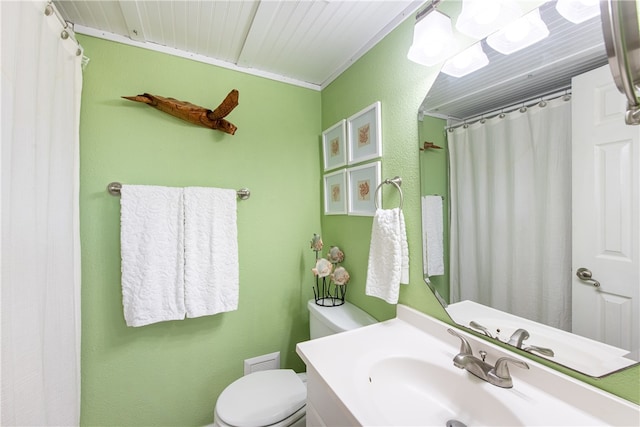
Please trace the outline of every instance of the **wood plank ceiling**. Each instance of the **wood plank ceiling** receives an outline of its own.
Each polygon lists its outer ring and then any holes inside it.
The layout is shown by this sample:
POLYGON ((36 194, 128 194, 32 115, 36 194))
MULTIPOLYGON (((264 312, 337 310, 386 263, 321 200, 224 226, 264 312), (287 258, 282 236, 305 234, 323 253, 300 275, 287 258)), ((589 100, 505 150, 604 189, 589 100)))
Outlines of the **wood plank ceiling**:
POLYGON ((54 0, 55 4, 66 21, 73 22, 75 32, 144 45, 151 48, 167 48, 209 59, 218 64, 316 88, 324 87, 385 35, 417 9, 424 1, 406 0, 214 0, 111 0, 54 0))

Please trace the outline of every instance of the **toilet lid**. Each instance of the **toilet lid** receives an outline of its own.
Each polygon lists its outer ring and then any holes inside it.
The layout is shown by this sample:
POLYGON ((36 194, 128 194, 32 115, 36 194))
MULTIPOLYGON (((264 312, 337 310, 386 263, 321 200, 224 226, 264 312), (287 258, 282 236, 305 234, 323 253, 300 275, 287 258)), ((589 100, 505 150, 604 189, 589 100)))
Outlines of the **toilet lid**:
POLYGON ((289 369, 275 369, 255 372, 240 378, 228 386, 220 395, 216 404, 216 411, 221 420, 230 425, 241 427, 252 427, 265 426, 276 423, 288 417, 303 407, 306 400, 306 387, 294 371, 289 369))

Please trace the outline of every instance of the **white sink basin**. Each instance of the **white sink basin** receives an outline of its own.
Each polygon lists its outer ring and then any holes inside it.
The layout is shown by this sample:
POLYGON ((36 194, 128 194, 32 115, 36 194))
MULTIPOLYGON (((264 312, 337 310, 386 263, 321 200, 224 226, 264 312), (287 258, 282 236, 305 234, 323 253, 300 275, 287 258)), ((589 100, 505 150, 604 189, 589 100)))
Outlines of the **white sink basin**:
POLYGON ((457 369, 445 369, 424 361, 408 357, 390 357, 375 363, 372 367, 361 391, 377 406, 389 425, 397 425, 410 426, 425 425, 425 419, 437 426, 445 426, 448 421, 457 420, 469 426, 486 425, 484 426, 519 425, 523 423, 509 408, 492 395, 485 393, 469 393, 474 389, 469 387, 469 382, 482 381, 474 377, 470 378, 465 371, 457 369))
MULTIPOLYGON (((502 388, 492 385, 453 365, 453 359, 460 349, 460 340, 447 332, 448 325, 405 306, 399 305, 397 318, 358 329, 298 344, 297 351, 307 365, 308 384, 307 420, 312 419, 311 425, 411 426, 445 426, 449 420, 456 420, 468 426, 616 426, 639 425, 640 409, 637 405, 576 380, 531 360, 526 360, 531 369, 510 368, 514 388, 502 388)), ((486 361, 492 365, 500 357, 509 356, 523 359, 496 345, 460 331, 467 338, 476 356, 483 350, 487 352, 486 361)))

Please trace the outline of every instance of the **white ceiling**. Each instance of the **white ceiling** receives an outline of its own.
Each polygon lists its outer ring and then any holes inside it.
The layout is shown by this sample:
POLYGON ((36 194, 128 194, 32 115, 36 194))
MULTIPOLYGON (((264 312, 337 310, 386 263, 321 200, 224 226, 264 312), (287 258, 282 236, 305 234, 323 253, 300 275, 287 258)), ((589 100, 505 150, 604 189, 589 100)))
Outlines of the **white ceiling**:
POLYGON ((138 0, 55 0, 54 3, 65 20, 73 23, 76 32, 149 48, 316 89, 324 87, 407 17, 415 12, 424 1, 405 0, 138 0))

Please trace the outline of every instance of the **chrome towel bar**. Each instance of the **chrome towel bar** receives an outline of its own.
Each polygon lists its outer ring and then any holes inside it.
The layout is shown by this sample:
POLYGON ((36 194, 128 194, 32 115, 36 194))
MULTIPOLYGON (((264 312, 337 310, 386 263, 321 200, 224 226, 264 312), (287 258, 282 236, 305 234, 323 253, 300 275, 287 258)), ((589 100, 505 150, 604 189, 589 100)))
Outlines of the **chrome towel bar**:
MULTIPOLYGON (((120 196, 121 192, 122 184, 118 182, 112 182, 107 185, 107 190, 111 195, 116 196, 120 196)), ((250 196, 250 190, 247 188, 242 188, 237 191, 237 195, 240 200, 247 200, 250 196)))

